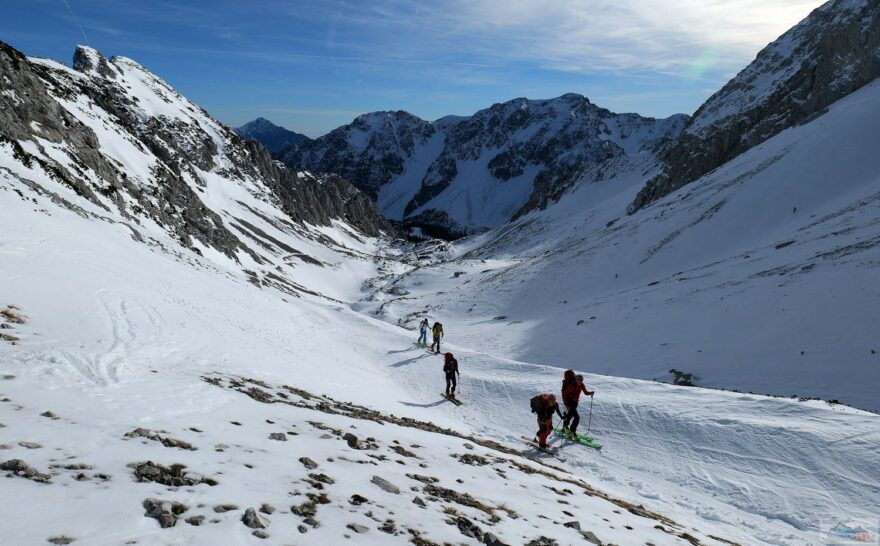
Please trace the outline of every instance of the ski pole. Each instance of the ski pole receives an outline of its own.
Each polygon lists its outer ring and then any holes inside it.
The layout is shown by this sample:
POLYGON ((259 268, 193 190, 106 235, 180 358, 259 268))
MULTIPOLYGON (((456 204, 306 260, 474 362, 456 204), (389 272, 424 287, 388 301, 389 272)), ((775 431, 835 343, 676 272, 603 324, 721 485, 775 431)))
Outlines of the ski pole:
POLYGON ((593 409, 593 401, 594 397, 591 395, 590 413, 588 423, 588 428, 587 432, 589 433, 591 428, 591 424, 593 409))

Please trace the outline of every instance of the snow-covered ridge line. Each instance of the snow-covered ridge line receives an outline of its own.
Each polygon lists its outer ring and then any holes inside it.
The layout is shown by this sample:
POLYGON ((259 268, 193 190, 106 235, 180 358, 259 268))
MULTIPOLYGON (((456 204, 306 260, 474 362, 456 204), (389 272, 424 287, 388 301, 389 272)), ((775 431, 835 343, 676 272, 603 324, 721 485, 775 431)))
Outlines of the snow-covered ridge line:
POLYGON ((384 214, 407 225, 425 227, 454 236, 499 225, 527 211, 542 208, 559 198, 589 166, 626 154, 650 153, 679 134, 688 118, 682 114, 661 120, 630 114, 616 114, 597 106, 581 95, 569 94, 546 100, 516 99, 491 106, 468 117, 445 117, 430 123, 404 111, 368 113, 312 142, 297 145, 278 155, 291 167, 341 174, 375 198, 384 214))
POLYGON ((315 285, 316 275, 307 269, 333 269, 340 261, 340 251, 370 254, 371 238, 391 229, 370 200, 337 176, 318 177, 305 173, 292 173, 258 144, 241 138, 136 62, 122 57, 105 58, 92 48, 80 46, 74 56, 73 69, 51 60, 29 58, 0 42, 0 64, 4 72, 0 87, 0 138, 3 142, 0 165, 11 178, 18 179, 28 192, 43 192, 76 209, 129 227, 134 238, 160 250, 199 255, 216 266, 250 278, 254 283, 279 287, 293 295, 322 293, 315 285), (341 230, 339 239, 320 230, 338 225, 341 230))
POLYGON ((761 51, 755 60, 706 101, 695 113, 678 140, 664 155, 664 171, 645 184, 628 208, 632 213, 698 178, 789 127, 804 123, 820 115, 833 103, 880 77, 880 3, 876 0, 830 0, 761 51))

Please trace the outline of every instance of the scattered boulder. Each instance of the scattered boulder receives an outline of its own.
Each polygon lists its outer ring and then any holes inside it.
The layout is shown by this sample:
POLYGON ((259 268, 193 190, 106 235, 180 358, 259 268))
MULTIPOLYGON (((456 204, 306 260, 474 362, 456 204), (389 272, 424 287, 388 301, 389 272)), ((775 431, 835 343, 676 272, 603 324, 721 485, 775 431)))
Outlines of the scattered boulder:
POLYGON ((202 476, 194 477, 183 471, 187 466, 180 464, 172 464, 169 468, 151 461, 147 461, 142 463, 133 463, 128 466, 135 468, 133 472, 135 479, 139 482, 152 482, 174 487, 189 486, 204 484, 211 486, 217 485, 217 481, 211 478, 202 476))
POLYGON ((204 524, 206 517, 203 515, 196 515, 198 516, 193 516, 186 519, 185 522, 193 526, 200 526, 204 524))
POLYGON ((378 476, 372 476, 371 482, 376 485, 383 490, 389 493, 396 494, 400 494, 400 489, 388 481, 378 476))
POLYGON ((397 446, 395 445, 388 448, 402 456, 412 458, 420 458, 416 454, 412 452, 401 446, 397 446))
POLYGON ((369 528, 365 526, 358 524, 350 523, 345 527, 355 532, 356 533, 361 534, 365 533, 369 531, 369 528))
POLYGON ((176 448, 193 451, 197 450, 197 448, 187 442, 170 437, 164 436, 144 428, 139 427, 123 435, 127 438, 134 438, 139 437, 159 442, 165 447, 176 448))
POLYGON ((277 441, 281 441, 286 442, 287 440, 287 435, 284 433, 278 432, 274 432, 269 435, 269 439, 277 441))
POLYGON ((269 538, 269 534, 262 530, 257 529, 251 534, 256 537, 261 539, 265 539, 269 538))
POLYGON ((423 508, 427 506, 424 500, 422 499, 418 496, 416 496, 412 501, 412 503, 417 505, 423 507, 423 508))
POLYGON ((262 513, 269 515, 273 514, 275 512, 275 508, 267 503, 263 503, 260 508, 259 511, 262 513))
POLYGON ((317 514, 317 502, 310 500, 303 503, 298 506, 291 506, 291 513, 298 516, 305 518, 309 518, 317 514))
POLYGON ((343 435, 341 439, 345 440, 350 448, 358 450, 361 449, 357 436, 349 432, 343 435))
POLYGON ((224 513, 230 511, 238 510, 238 506, 234 504, 221 504, 219 505, 214 505, 213 509, 215 513, 224 513))
POLYGON ((368 499, 358 494, 354 494, 349 498, 349 503, 353 505, 358 506, 365 503, 367 503, 370 501, 368 499))
POLYGON ((558 541, 547 537, 541 536, 532 540, 525 544, 525 546, 559 546, 558 541))
POLYGON ((301 457, 300 459, 299 457, 299 462, 303 464, 304 467, 310 470, 313 470, 318 468, 318 464, 314 461, 311 459, 307 457, 301 457))
POLYGON ((142 503, 146 511, 144 516, 156 519, 162 528, 166 528, 175 526, 180 515, 188 510, 187 505, 177 502, 152 498, 148 498, 142 503))
POLYGON ((269 525, 269 521, 265 518, 257 514, 257 511, 253 508, 248 508, 245 512, 241 520, 244 525, 253 529, 266 529, 269 525))
POLYGON ((325 474, 321 473, 310 473, 309 476, 312 480, 329 485, 335 484, 335 480, 325 474))
POLYGON ((61 419, 57 415, 50 411, 46 411, 40 414, 40 415, 44 417, 56 420, 61 419))
POLYGON ((297 529, 299 532, 304 534, 305 533, 309 530, 308 529, 305 525, 299 524, 301 525, 298 525, 297 529))
POLYGON ((64 536, 63 535, 58 537, 52 537, 47 539, 47 542, 58 545, 66 545, 70 544, 76 540, 70 537, 64 536))
POLYGON ((41 473, 28 465, 21 459, 13 459, 0 463, 0 470, 9 472, 13 475, 31 480, 40 483, 47 483, 51 480, 51 475, 41 473))
POLYGON ((43 447, 39 444, 34 442, 26 441, 19 441, 18 445, 27 449, 39 449, 43 447))

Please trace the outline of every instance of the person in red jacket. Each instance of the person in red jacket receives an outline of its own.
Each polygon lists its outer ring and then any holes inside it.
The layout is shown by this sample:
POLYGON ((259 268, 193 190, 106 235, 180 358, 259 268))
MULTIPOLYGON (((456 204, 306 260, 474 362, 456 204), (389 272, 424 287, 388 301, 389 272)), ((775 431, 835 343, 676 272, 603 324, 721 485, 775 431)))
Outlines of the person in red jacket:
POLYGON ((539 428, 534 439, 542 450, 548 447, 546 441, 553 429, 553 413, 555 412, 561 418, 565 417, 561 413, 554 394, 542 394, 532 398, 531 403, 532 411, 537 414, 537 421, 539 428))
POLYGON ((570 369, 565 371, 562 386, 562 400, 566 410, 563 420, 563 433, 576 438, 576 431, 579 424, 579 416, 577 409, 581 393, 591 396, 595 393, 587 389, 583 382, 583 375, 576 374, 570 369))
POLYGON ((447 352, 445 355, 443 370, 445 374, 446 382, 446 398, 451 400, 455 398, 456 376, 460 375, 458 367, 458 363, 451 352, 447 352))

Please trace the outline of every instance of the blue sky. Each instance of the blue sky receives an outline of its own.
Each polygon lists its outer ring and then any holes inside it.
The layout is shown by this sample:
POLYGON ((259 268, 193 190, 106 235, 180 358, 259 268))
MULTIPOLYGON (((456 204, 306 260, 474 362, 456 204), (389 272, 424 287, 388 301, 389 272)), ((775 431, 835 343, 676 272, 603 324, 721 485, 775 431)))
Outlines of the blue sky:
POLYGON ((135 59, 224 122, 235 127, 260 115, 308 136, 318 136, 368 111, 402 109, 432 120, 447 114, 467 115, 492 104, 518 97, 549 98, 569 92, 583 93, 595 103, 612 110, 661 117, 680 112, 691 113, 765 46, 823 2, 812 0, 531 0, 368 1, 194 0, 189 1, 71 0, 4 0, 0 38, 29 55, 49 57, 69 64, 75 44, 86 43, 108 56, 121 55, 135 59))

